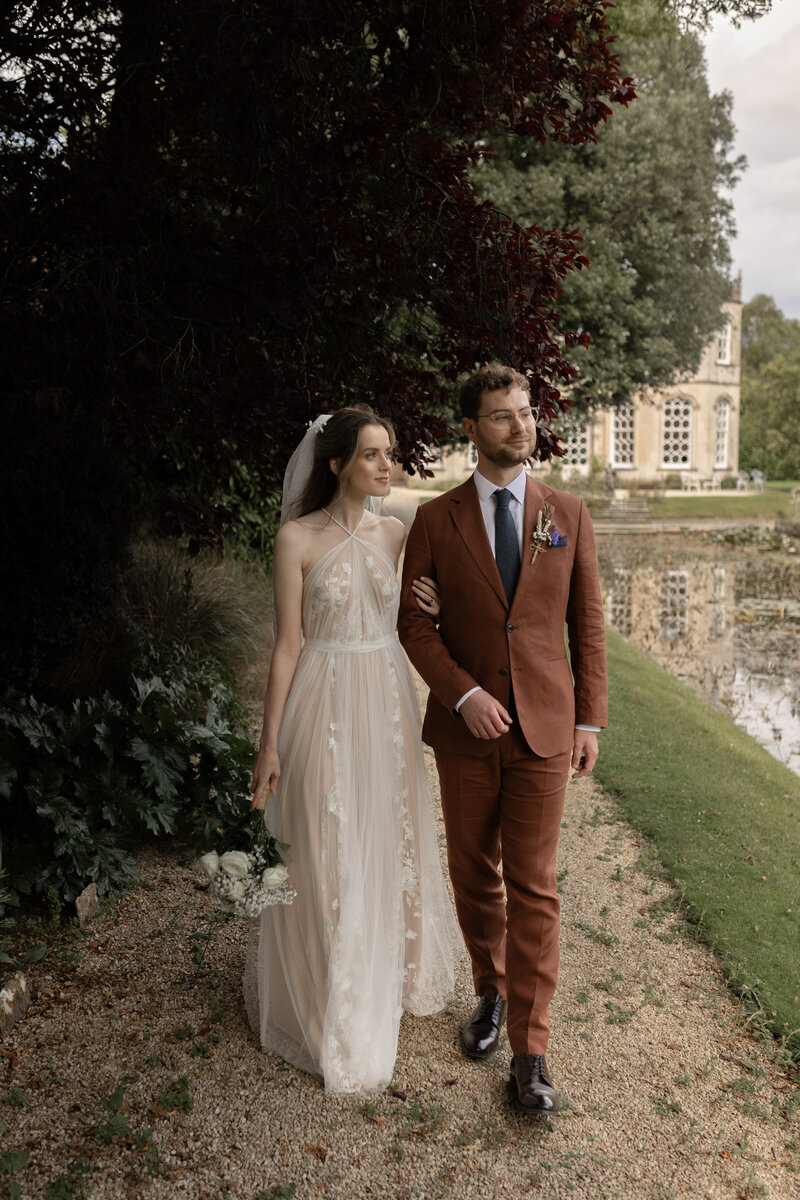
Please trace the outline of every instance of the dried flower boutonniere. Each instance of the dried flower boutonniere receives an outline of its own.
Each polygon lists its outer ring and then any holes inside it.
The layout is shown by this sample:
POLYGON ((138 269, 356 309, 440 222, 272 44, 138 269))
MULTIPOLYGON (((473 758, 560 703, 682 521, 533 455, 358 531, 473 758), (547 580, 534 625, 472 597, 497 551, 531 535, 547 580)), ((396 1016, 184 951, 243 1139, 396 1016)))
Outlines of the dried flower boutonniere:
POLYGON ((532 551, 531 564, 535 564, 538 554, 545 553, 548 548, 567 546, 568 538, 556 529, 551 520, 552 508, 549 504, 545 504, 543 508, 537 515, 535 528, 532 533, 531 547, 532 551))

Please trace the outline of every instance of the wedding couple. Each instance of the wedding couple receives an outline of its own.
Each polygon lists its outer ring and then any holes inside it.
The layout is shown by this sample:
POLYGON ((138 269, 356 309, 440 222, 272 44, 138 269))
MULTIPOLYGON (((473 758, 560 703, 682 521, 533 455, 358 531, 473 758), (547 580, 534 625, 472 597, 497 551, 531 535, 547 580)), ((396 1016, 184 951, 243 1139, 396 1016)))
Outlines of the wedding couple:
POLYGON ((493 1053, 507 1014, 512 1089, 524 1111, 545 1115, 558 1112, 559 1098, 547 1069, 548 1007, 556 986, 559 924, 555 858, 570 763, 578 776, 591 770, 597 755, 596 731, 605 724, 605 641, 593 532, 584 502, 528 479, 523 467, 537 440, 528 380, 513 369, 494 363, 472 376, 461 389, 462 427, 477 449, 478 467, 471 480, 419 508, 406 546, 402 594, 395 573, 405 533, 400 522, 372 511, 388 487, 394 436, 390 424, 367 408, 346 409, 313 425, 287 471, 289 517, 276 538, 274 572, 277 635, 267 694, 261 743, 253 774, 254 808, 269 806, 268 823, 278 839, 292 843, 294 904, 265 909, 252 931, 245 982, 248 1012, 264 1046, 323 1079, 326 1089, 343 1092, 384 1087, 392 1078, 401 1010, 423 1015, 442 1009, 451 994, 458 936, 439 866, 436 834, 419 737, 415 690, 394 627, 407 653, 431 689, 422 734, 435 751, 458 920, 471 958, 477 1005, 461 1034, 463 1049, 473 1059, 493 1053))

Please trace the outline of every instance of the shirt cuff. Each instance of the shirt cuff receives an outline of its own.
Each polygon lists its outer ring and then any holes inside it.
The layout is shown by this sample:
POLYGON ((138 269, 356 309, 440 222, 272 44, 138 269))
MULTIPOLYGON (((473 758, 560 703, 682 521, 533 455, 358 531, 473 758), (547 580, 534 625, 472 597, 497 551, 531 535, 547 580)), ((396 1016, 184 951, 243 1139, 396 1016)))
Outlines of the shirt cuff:
POLYGON ((482 690, 480 686, 475 686, 462 696, 455 706, 455 712, 459 714, 461 707, 468 697, 480 690, 482 690))
POLYGON ((590 725, 580 724, 576 724, 573 728, 597 733, 601 731, 601 727, 590 725))

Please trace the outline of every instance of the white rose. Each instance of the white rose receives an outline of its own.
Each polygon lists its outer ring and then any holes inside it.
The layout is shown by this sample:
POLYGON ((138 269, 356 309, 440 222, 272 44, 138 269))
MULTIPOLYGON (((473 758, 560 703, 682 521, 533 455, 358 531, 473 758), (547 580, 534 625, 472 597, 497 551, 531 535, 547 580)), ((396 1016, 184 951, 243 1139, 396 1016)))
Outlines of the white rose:
POLYGON ((262 885, 269 890, 276 889, 284 885, 288 879, 288 868, 282 863, 275 866, 265 869, 262 875, 262 885))
POLYGON ((207 875, 210 880, 214 878, 218 872, 220 864, 220 858, 216 851, 211 851, 202 856, 199 861, 200 866, 207 875))
POLYGON ((219 867, 232 878, 243 879, 248 873, 250 866, 250 859, 248 854, 242 851, 228 851, 221 856, 219 860, 219 867))
POLYGON ((240 879, 234 881, 228 891, 227 895, 227 899, 231 901, 239 901, 244 899, 246 894, 244 882, 240 879))

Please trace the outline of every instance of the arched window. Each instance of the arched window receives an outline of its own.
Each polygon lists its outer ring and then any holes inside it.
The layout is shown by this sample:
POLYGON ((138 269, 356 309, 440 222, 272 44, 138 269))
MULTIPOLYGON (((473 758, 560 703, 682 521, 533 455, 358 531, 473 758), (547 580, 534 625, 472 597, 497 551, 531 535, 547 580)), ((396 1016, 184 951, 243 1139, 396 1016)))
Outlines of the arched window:
POLYGON ((730 402, 726 397, 720 396, 716 404, 715 451, 715 469, 726 469, 728 465, 728 446, 730 402))
POLYGON ((625 468, 634 466, 634 407, 632 403, 628 403, 612 410, 612 461, 611 465, 615 468, 625 468))
POLYGON ((667 468, 689 469, 691 465, 691 448, 693 409, 690 401, 679 398, 674 398, 665 402, 663 412, 662 455, 662 467, 667 468))
POLYGON ((730 321, 725 321, 724 325, 719 329, 717 337, 717 365, 731 365, 731 357, 732 331, 730 321))

